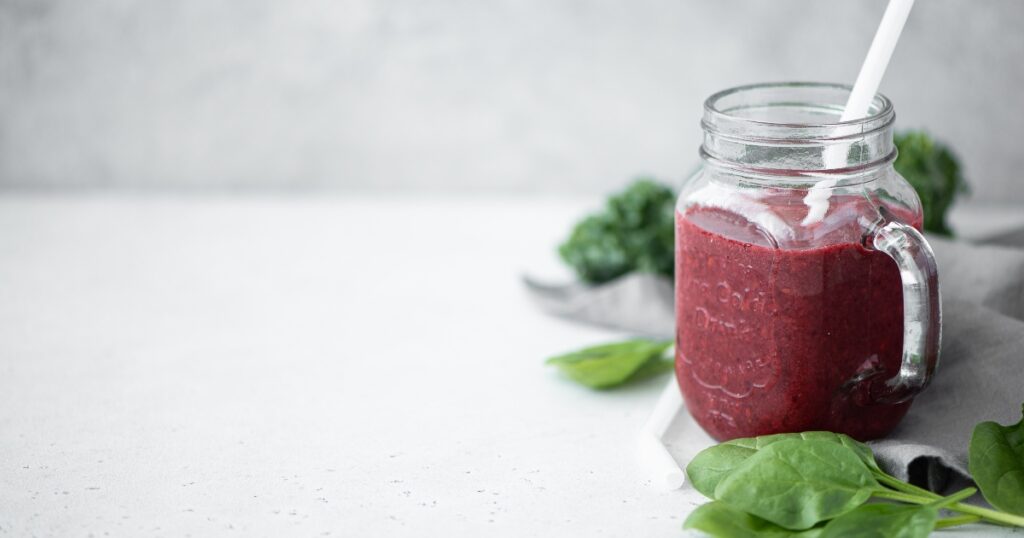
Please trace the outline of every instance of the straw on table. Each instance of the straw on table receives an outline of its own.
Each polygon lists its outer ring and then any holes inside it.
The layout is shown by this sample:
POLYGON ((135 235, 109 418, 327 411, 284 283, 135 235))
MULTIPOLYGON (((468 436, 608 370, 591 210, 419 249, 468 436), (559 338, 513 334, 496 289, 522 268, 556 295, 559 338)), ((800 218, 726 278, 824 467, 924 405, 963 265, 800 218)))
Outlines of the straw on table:
POLYGON ((673 376, 661 394, 653 411, 642 429, 638 442, 638 454, 641 462, 647 469, 652 478, 652 482, 666 489, 676 489, 682 486, 685 481, 685 474, 681 466, 676 461, 662 441, 663 436, 683 407, 683 403, 679 387, 673 376))

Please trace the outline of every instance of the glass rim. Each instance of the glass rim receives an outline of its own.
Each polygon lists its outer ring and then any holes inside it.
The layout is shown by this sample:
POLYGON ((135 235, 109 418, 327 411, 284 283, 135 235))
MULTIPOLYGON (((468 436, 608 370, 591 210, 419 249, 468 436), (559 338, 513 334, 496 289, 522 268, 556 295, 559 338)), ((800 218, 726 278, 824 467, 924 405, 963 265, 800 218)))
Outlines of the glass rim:
POLYGON ((824 110, 831 109, 839 116, 852 87, 843 83, 797 82, 774 82, 750 84, 728 88, 714 93, 705 100, 702 127, 710 133, 733 136, 738 138, 791 140, 795 139, 836 140, 863 136, 870 132, 889 127, 895 118, 892 101, 880 92, 872 98, 868 116, 847 121, 813 122, 775 121, 745 117, 734 113, 736 107, 721 107, 724 100, 746 94, 752 97, 752 102, 765 106, 778 105, 800 106, 824 110), (842 103, 827 103, 806 98, 802 101, 798 96, 793 100, 766 99, 767 95, 773 92, 782 93, 790 89, 795 96, 802 92, 833 92, 842 98, 842 103), (759 93, 765 94, 761 101, 756 100, 759 93))

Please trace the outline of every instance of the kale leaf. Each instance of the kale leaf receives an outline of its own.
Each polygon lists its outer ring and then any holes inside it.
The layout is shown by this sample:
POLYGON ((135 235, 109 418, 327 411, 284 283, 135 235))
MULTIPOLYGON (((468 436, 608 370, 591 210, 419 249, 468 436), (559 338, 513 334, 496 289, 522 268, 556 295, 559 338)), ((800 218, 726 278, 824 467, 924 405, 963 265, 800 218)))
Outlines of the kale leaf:
POLYGON ((967 185, 962 175, 958 161, 949 148, 933 139, 924 131, 908 131, 896 134, 894 141, 898 150, 898 157, 894 164, 895 168, 916 190, 921 200, 924 214, 924 230, 944 235, 953 235, 945 219, 948 210, 958 195, 967 191, 967 185))
POLYGON ((675 195, 672 189, 651 179, 644 178, 637 180, 623 191, 609 198, 603 211, 589 215, 575 226, 570 236, 558 249, 562 259, 573 268, 581 280, 594 284, 606 282, 631 272, 646 272, 672 276, 674 263, 674 217, 675 195))

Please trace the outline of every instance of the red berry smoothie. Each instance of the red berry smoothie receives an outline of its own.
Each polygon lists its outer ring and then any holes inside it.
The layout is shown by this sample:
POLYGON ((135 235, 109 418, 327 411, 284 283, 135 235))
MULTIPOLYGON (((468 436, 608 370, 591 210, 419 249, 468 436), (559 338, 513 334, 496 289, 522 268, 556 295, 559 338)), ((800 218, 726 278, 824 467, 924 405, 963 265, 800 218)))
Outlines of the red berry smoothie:
MULTIPOLYGON (((814 238, 808 248, 778 247, 772 235, 738 214, 720 208, 692 207, 676 215, 677 266, 676 273, 677 354, 675 371, 690 413, 711 436, 719 440, 786 432, 824 430, 845 433, 863 441, 888 434, 908 410, 910 402, 892 405, 870 403, 864 378, 887 379, 899 371, 902 351, 903 315, 901 278, 895 262, 884 253, 864 248, 862 227, 852 218, 836 226, 823 222, 802 230, 814 238)), ((865 197, 832 197, 830 213, 870 214, 865 197)), ((770 204, 784 221, 799 223, 807 210, 798 198, 770 204)), ((897 218, 920 229, 922 220, 896 211, 897 218)))

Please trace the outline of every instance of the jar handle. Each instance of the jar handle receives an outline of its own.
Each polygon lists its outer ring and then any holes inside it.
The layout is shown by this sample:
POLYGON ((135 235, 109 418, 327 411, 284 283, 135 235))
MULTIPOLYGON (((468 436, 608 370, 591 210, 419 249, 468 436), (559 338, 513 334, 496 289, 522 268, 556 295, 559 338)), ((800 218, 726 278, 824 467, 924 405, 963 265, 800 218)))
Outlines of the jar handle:
POLYGON ((871 398, 874 402, 893 404, 907 401, 926 387, 930 382, 938 362, 941 334, 941 307, 936 264, 932 250, 923 235, 912 226, 894 220, 884 222, 872 231, 871 237, 874 248, 890 256, 896 263, 900 272, 902 282, 904 321, 902 360, 899 373, 890 379, 882 380, 872 385, 871 398))

